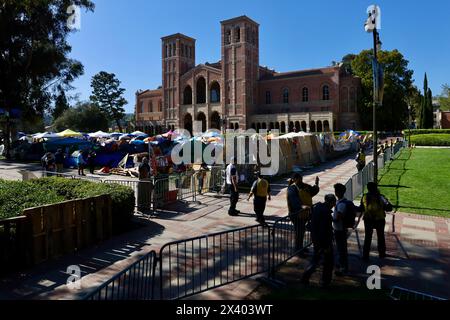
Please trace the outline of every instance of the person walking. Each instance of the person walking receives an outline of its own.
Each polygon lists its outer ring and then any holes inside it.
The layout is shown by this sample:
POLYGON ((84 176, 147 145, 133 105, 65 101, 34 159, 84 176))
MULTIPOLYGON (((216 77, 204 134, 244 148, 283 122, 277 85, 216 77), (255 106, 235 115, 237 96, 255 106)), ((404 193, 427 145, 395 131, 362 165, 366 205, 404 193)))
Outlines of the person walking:
POLYGON ((227 187, 230 193, 230 207, 228 213, 231 216, 236 216, 241 212, 238 210, 236 210, 236 206, 239 199, 239 195, 238 186, 239 178, 236 165, 237 165, 237 163, 236 158, 232 158, 231 163, 227 166, 226 171, 226 179, 227 187))
POLYGON ((249 201, 254 195, 253 205, 254 203, 254 211, 256 215, 256 221, 263 225, 267 225, 266 224, 264 216, 264 212, 266 207, 267 200, 271 201, 271 197, 270 193, 271 191, 270 184, 267 180, 262 177, 259 171, 255 173, 257 180, 253 184, 249 195, 247 201, 249 201))
POLYGON ((56 171, 59 177, 61 173, 62 173, 64 165, 65 156, 62 149, 58 149, 56 153, 55 154, 55 159, 56 171))
POLYGON ((357 168, 358 172, 362 171, 366 165, 366 156, 364 150, 365 149, 361 149, 358 153, 356 158, 355 160, 357 163, 357 168))
POLYGON ((311 234, 314 252, 312 260, 302 276, 301 282, 306 285, 309 285, 310 278, 317 268, 323 256, 323 266, 321 286, 326 287, 331 283, 333 268, 333 246, 332 213, 332 209, 336 204, 336 199, 334 195, 329 194, 325 196, 325 202, 316 204, 313 208, 311 218, 311 234))
POLYGON ((86 160, 85 162, 83 155, 84 157, 84 151, 80 151, 77 157, 78 175, 85 176, 84 172, 84 168, 86 164, 86 160))
POLYGON ((338 256, 338 260, 336 266, 336 275, 348 274, 348 247, 347 243, 348 233, 348 228, 355 228, 356 208, 352 201, 345 199, 346 187, 342 184, 334 184, 335 195, 338 199, 333 213, 333 223, 334 237, 338 256))
POLYGON ((382 195, 380 193, 376 184, 370 181, 367 185, 368 192, 363 197, 361 201, 361 207, 363 214, 365 233, 363 252, 363 261, 369 261, 372 238, 374 228, 377 234, 377 244, 379 256, 381 259, 386 257, 385 231, 384 231, 386 223, 385 216, 386 218, 386 211, 392 211, 393 209, 392 204, 382 195))

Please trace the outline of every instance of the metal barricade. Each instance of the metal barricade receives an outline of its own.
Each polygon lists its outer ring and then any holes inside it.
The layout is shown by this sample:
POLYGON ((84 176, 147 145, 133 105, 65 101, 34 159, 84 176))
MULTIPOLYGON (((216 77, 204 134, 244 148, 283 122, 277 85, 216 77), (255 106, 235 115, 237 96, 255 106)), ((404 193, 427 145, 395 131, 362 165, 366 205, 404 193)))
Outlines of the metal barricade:
POLYGON ((280 266, 296 255, 302 252, 308 247, 312 245, 310 232, 306 226, 308 219, 309 221, 310 210, 308 209, 296 214, 290 215, 279 219, 273 224, 271 234, 272 243, 271 252, 270 276, 273 277, 277 269, 280 266))
POLYGON ((189 200, 196 201, 196 196, 198 188, 198 185, 195 172, 188 172, 190 173, 185 173, 175 176, 171 176, 170 179, 174 179, 178 191, 177 194, 177 199, 183 201, 189 200))
POLYGON ((157 264, 157 258, 155 250, 145 255, 125 269, 87 295, 83 300, 150 300, 154 299, 155 285, 155 275, 157 264))
POLYGON ((439 297, 412 290, 407 289, 395 286, 391 288, 390 297, 393 300, 403 300, 418 301, 422 300, 435 301, 445 301, 446 299, 439 297))
POLYGON ((160 299, 181 299, 268 271, 270 262, 270 227, 257 225, 203 236, 169 243, 163 246, 160 251, 160 299))
POLYGON ((213 166, 209 172, 209 180, 207 184, 209 193, 210 192, 216 192, 218 193, 222 191, 222 187, 224 183, 224 167, 222 166, 213 166))

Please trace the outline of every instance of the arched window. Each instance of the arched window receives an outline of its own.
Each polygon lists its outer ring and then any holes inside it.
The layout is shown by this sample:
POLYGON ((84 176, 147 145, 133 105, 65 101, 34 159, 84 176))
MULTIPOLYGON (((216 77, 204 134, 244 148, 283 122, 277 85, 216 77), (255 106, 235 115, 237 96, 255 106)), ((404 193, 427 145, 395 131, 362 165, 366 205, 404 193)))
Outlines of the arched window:
POLYGON ((237 42, 237 43, 241 41, 240 38, 241 40, 240 28, 238 27, 236 27, 234 31, 235 32, 234 37, 235 35, 235 42, 237 42))
POLYGON ((185 45, 183 44, 181 44, 181 56, 185 57, 184 56, 185 50, 185 45))
POLYGON ((330 125, 328 120, 325 120, 323 124, 324 128, 325 133, 326 132, 330 132, 330 125))
POLYGON ((271 104, 271 93, 270 91, 266 91, 266 104, 271 104))
POLYGON ((218 82, 216 81, 214 81, 211 86, 210 91, 210 97, 211 103, 219 103, 220 101, 220 86, 218 82))
POLYGON ((280 129, 281 133, 286 133, 286 125, 284 121, 282 122, 281 123, 280 129))
POLYGON ((210 127, 213 129, 218 129, 218 131, 221 127, 221 119, 219 113, 215 111, 215 112, 212 113, 211 118, 211 123, 210 127))
POLYGON ((283 88, 283 102, 284 104, 288 104, 289 102, 289 89, 285 88, 284 90, 283 88))
POLYGON ((171 57, 172 55, 172 46, 173 45, 169 44, 169 51, 168 56, 171 57))
POLYGON ((196 91, 197 100, 196 103, 198 104, 202 104, 206 103, 206 83, 205 78, 201 77, 197 80, 196 91))
POLYGON ((302 90, 302 101, 304 102, 308 102, 309 100, 309 92, 308 88, 304 87, 302 90))
POLYGON ((140 109, 139 113, 140 111, 140 113, 144 113, 144 107, 145 109, 144 104, 144 102, 141 102, 140 109))
POLYGON ((185 87, 183 94, 183 104, 186 105, 192 105, 192 89, 189 85, 185 87))
POLYGON ((197 121, 201 122, 202 126, 202 132, 205 132, 207 130, 206 125, 206 117, 204 113, 203 112, 199 112, 197 116, 197 121))
POLYGON ((317 123, 317 132, 323 132, 322 120, 321 122, 320 119, 317 123))
POLYGON ((149 112, 153 112, 153 104, 151 100, 149 103, 149 112))
POLYGON ((301 130, 300 122, 298 121, 296 121, 295 124, 295 130, 296 132, 300 132, 301 130))
POLYGON ((165 56, 166 58, 169 57, 169 48, 167 44, 165 47, 165 56))
POLYGON ((307 125, 306 121, 302 121, 301 124, 301 129, 303 132, 307 132, 307 125))
POLYGON ((329 87, 328 85, 324 85, 322 89, 323 100, 330 100, 330 96, 329 87))
POLYGON ((316 132, 316 125, 315 121, 311 121, 310 124, 310 132, 316 132))
POLYGON ((192 134, 193 124, 192 116, 190 114, 186 114, 184 118, 184 129, 188 131, 192 134))
POLYGON ((173 56, 176 56, 176 44, 173 44, 173 56))
POLYGON ((227 31, 226 29, 225 38, 225 43, 226 45, 231 43, 231 31, 229 28, 227 31))

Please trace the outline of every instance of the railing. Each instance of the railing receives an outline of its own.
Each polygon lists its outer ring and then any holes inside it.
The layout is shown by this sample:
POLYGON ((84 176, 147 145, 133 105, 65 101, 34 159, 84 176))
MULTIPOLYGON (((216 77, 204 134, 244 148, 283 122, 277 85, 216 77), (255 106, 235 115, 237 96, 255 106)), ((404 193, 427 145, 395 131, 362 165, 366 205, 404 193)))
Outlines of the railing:
POLYGON ((428 300, 441 301, 446 300, 446 299, 431 295, 420 292, 402 288, 396 286, 391 288, 390 298, 393 300, 411 300, 415 301, 422 300, 428 300))
POLYGON ((273 225, 255 225, 167 243, 161 248, 158 256, 152 251, 87 295, 84 299, 97 300, 118 300, 139 299, 146 300, 157 299, 161 300, 174 299, 182 299, 250 277, 266 273, 273 278, 276 268, 312 244, 309 232, 304 228, 304 239, 301 246, 297 246, 301 228, 299 224, 295 228, 296 222, 305 213, 301 213, 278 219, 273 225))

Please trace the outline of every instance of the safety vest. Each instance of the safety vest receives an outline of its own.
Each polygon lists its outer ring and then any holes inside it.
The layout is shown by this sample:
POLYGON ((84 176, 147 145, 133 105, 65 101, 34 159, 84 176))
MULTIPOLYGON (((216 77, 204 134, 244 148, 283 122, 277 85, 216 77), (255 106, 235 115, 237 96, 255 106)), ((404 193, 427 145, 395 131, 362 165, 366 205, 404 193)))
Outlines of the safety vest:
POLYGON ((364 195, 363 197, 364 213, 364 217, 370 219, 377 220, 381 220, 385 219, 386 216, 384 208, 384 205, 381 199, 377 199, 377 201, 373 201, 369 204, 367 200, 367 195, 364 195))
POLYGON ((269 184, 267 180, 263 179, 258 179, 257 182, 256 187, 256 191, 255 196, 260 197, 264 197, 264 198, 268 196, 269 184))
POLYGON ((366 157, 365 154, 361 153, 359 153, 359 157, 358 158, 360 162, 365 162, 366 161, 366 157))

